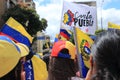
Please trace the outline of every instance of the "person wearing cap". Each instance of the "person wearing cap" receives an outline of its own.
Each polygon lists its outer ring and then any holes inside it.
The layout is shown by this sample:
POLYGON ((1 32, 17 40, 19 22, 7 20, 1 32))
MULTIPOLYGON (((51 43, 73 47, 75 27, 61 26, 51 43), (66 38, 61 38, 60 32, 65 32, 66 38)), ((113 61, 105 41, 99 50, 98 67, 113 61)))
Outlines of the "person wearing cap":
POLYGON ((69 41, 64 41, 60 40, 60 41, 54 43, 52 50, 49 64, 48 75, 48 80, 71 80, 72 75, 73 76, 76 76, 76 71, 77 71, 75 67, 75 55, 76 57, 75 52, 75 46, 69 41))
POLYGON ((24 56, 28 55, 29 51, 28 47, 25 45, 21 43, 15 43, 9 38, 5 36, 0 36, 0 80, 25 80, 25 74, 23 68, 23 66, 24 56))

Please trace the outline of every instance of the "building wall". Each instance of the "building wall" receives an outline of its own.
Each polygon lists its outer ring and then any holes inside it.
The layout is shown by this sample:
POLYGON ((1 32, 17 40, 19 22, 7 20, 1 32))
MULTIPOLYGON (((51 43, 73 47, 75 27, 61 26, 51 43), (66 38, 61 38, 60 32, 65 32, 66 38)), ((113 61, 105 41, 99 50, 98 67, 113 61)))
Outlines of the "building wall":
POLYGON ((0 27, 2 27, 3 23, 4 23, 2 19, 1 18, 7 7, 6 6, 6 0, 0 0, 0 27))
POLYGON ((0 0, 0 27, 2 27, 5 22, 2 20, 2 16, 7 9, 14 6, 16 4, 16 0, 0 0))
POLYGON ((43 52, 42 48, 44 43, 46 42, 44 42, 45 40, 45 34, 39 31, 38 33, 37 31, 37 51, 38 53, 42 53, 43 52))
MULTIPOLYGON (((38 33, 37 31, 37 52, 39 53, 43 53, 43 45, 47 42, 45 41, 49 39, 49 42, 50 40, 50 39, 49 35, 45 35, 45 33, 39 31, 38 33)), ((52 42, 50 42, 50 43, 51 43, 52 42)))
POLYGON ((35 2, 34 4, 33 0, 17 0, 17 1, 18 4, 22 3, 26 5, 27 7, 35 9, 35 2))
POLYGON ((33 0, 25 0, 26 5, 30 7, 30 8, 34 8, 35 10, 35 2, 34 4, 33 0))

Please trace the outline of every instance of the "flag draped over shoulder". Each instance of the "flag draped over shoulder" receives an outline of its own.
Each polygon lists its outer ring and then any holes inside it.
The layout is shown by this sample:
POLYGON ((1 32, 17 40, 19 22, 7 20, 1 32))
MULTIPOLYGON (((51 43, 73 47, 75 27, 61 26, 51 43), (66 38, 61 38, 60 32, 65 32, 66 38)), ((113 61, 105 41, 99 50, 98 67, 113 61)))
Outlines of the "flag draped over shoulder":
POLYGON ((48 75, 47 70, 46 63, 36 56, 33 56, 32 58, 32 62, 34 74, 34 80, 47 80, 48 75))
POLYGON ((46 63, 39 58, 35 55, 30 59, 32 60, 29 60, 25 63, 24 68, 25 66, 26 76, 26 80, 47 80, 48 76, 47 68, 46 67, 46 63))
POLYGON ((4 35, 8 36, 16 41, 24 44, 28 46, 29 47, 32 42, 32 38, 29 34, 28 32, 27 34, 27 32, 21 24, 14 19, 15 18, 10 17, 6 23, 5 23, 0 32, 0 35, 4 35))
POLYGON ((80 30, 80 29, 76 27, 75 30, 76 28, 76 33, 77 41, 78 45, 79 53, 81 53, 82 57, 81 58, 81 64, 83 76, 85 77, 87 72, 86 73, 87 70, 85 69, 89 69, 90 65, 89 60, 89 56, 91 52, 91 50, 90 50, 92 43, 93 45, 93 40, 86 34, 80 30))
POLYGON ((115 24, 111 22, 108 22, 108 30, 115 29, 120 29, 120 25, 115 24))

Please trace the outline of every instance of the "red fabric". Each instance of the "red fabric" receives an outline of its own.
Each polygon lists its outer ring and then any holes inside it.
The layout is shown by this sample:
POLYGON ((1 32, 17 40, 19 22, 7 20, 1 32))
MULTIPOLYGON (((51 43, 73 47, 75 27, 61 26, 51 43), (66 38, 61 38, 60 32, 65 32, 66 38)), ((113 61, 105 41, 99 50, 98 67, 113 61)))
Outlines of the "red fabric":
POLYGON ((51 56, 57 57, 59 52, 60 52, 61 49, 65 48, 65 46, 66 42, 64 41, 57 41, 59 42, 55 42, 52 49, 51 56))
POLYGON ((60 35, 67 39, 68 40, 71 38, 66 34, 64 32, 60 32, 60 35))
POLYGON ((0 31, 0 35, 7 36, 8 37, 15 42, 18 43, 18 41, 17 41, 13 38, 8 35, 1 32, 0 31))

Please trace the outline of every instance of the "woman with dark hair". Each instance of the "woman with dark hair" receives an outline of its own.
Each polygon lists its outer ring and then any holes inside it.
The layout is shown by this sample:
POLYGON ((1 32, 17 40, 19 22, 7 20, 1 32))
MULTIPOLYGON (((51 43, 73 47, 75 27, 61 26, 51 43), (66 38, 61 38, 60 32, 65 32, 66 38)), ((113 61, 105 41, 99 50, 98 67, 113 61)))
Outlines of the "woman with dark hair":
POLYGON ((120 30, 114 29, 116 30, 107 31, 100 34, 95 41, 92 47, 91 54, 90 62, 91 66, 91 67, 87 75, 86 80, 120 80, 120 30))
POLYGON ((60 41, 56 42, 53 46, 53 48, 51 54, 49 65, 48 73, 49 75, 48 80, 71 80, 71 77, 75 76, 77 71, 75 65, 75 47, 71 42, 67 41, 60 41))

